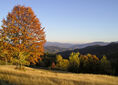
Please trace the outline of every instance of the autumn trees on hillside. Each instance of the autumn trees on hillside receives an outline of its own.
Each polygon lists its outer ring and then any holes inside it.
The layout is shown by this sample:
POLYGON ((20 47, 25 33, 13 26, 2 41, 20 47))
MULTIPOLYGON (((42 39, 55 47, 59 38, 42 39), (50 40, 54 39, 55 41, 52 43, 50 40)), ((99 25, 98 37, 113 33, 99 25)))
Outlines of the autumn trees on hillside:
POLYGON ((68 58, 69 59, 64 59, 61 55, 57 55, 55 63, 56 64, 55 69, 64 70, 71 72, 80 73, 93 73, 108 74, 112 74, 114 73, 111 67, 111 65, 109 61, 108 61, 106 56, 104 56, 101 58, 100 58, 95 55, 89 54, 83 55, 78 52, 76 53, 72 52, 68 58))
POLYGON ((14 63, 22 66, 22 64, 26 65, 27 64, 31 64, 29 63, 35 64, 35 61, 36 63, 42 54, 43 56, 44 50, 44 43, 46 42, 45 37, 44 27, 43 29, 41 26, 41 24, 38 18, 37 19, 34 13, 30 7, 27 7, 18 5, 13 8, 12 12, 9 12, 7 16, 7 18, 3 19, 3 23, 1 32, 0 37, 1 38, 0 45, 0 49, 4 49, 2 53, 1 51, 2 55, 0 55, 0 59, 2 57, 3 61, 5 59, 7 61, 9 60, 14 63), (9 57, 10 57, 10 59, 6 59, 9 57), (4 57, 1 56, 4 55, 4 57))

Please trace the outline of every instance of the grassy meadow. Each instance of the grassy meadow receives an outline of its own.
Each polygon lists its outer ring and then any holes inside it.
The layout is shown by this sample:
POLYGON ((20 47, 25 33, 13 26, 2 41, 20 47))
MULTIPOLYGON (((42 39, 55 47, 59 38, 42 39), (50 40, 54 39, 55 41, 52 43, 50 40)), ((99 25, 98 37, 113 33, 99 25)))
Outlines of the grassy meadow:
POLYGON ((0 85, 118 85, 118 77, 113 76, 103 75, 87 74, 80 74, 70 73, 55 71, 39 69, 35 69, 27 67, 25 67, 26 71, 20 70, 15 69, 15 66, 11 65, 0 65, 0 85))

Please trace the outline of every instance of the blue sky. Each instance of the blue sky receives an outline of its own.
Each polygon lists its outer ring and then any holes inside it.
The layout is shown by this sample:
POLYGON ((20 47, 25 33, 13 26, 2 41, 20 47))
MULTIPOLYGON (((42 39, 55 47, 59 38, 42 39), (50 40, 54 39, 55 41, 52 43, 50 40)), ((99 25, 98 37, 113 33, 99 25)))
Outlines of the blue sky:
MULTIPOLYGON (((46 27, 45 32, 46 30, 46 37, 47 41, 59 42, 78 43, 82 43, 100 41, 109 42, 114 41, 118 41, 118 0, 1 0, 0 5, 0 20, 1 22, 3 18, 5 18, 9 11, 10 12, 12 10, 15 5, 19 4, 32 7, 32 8, 42 24, 43 27, 46 27)), ((0 21, 0 25, 2 24, 0 21)))

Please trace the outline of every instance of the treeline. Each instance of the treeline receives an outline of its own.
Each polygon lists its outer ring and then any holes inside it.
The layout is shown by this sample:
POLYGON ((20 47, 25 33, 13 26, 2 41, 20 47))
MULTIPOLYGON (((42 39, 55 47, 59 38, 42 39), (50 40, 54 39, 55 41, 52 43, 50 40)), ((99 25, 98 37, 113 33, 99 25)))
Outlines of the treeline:
POLYGON ((67 71, 77 73, 91 73, 100 74, 104 74, 115 75, 116 71, 115 73, 115 69, 113 69, 111 64, 109 60, 108 60, 106 56, 104 56, 101 58, 100 58, 95 55, 90 54, 84 55, 83 55, 78 52, 76 53, 72 52, 69 57, 65 59, 66 58, 64 58, 60 55, 56 55, 56 58, 55 55, 47 54, 44 55, 46 56, 42 56, 42 58, 37 65, 37 66, 42 67, 49 67, 50 69, 59 70, 67 71))

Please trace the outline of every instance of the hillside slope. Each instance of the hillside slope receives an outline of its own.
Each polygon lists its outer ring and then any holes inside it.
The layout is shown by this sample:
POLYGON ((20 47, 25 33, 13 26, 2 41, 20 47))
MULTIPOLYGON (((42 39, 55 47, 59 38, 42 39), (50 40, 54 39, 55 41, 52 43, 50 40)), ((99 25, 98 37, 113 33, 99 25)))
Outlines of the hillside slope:
POLYGON ((22 71, 14 69, 16 67, 14 66, 0 66, 0 85, 118 85, 118 77, 104 75, 100 75, 86 74, 80 74, 68 73, 53 71, 45 70, 41 70, 29 68, 27 66, 26 71, 22 71))
POLYGON ((73 52, 80 52, 82 54, 87 54, 88 53, 93 54, 99 56, 103 57, 101 56, 105 55, 109 58, 108 59, 118 60, 118 43, 111 43, 105 46, 96 45, 92 46, 89 46, 85 48, 81 49, 70 50, 62 52, 57 53, 57 54, 61 54, 63 56, 68 56, 73 52))

